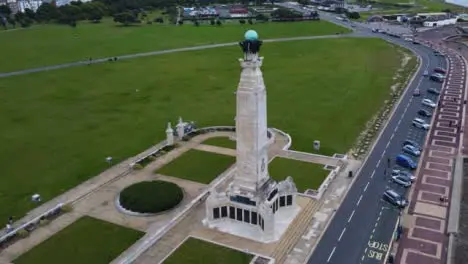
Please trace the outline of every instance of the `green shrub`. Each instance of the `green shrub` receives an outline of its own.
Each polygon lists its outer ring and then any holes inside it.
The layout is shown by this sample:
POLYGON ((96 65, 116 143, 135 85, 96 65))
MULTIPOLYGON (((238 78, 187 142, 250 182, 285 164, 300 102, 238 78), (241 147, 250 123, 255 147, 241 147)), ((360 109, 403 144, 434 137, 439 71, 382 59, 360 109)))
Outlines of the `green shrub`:
POLYGON ((61 210, 65 213, 73 211, 73 206, 69 203, 67 204, 66 204, 63 206, 62 206, 61 210))
POLYGON ((20 238, 24 238, 28 236, 29 234, 29 232, 28 231, 24 229, 19 229, 21 230, 18 230, 17 234, 20 238))
POLYGON ((183 200, 183 191, 179 186, 171 182, 159 181, 147 181, 143 182, 137 183, 126 188, 120 193, 119 202, 122 207, 133 212, 142 213, 157 213, 171 209, 178 205, 183 200))
POLYGON ((134 163, 133 169, 138 170, 140 170, 144 168, 144 166, 138 163, 136 163, 135 165, 134 163))
POLYGON ((39 225, 41 226, 45 226, 49 224, 50 222, 50 220, 46 219, 42 219, 39 221, 39 225))

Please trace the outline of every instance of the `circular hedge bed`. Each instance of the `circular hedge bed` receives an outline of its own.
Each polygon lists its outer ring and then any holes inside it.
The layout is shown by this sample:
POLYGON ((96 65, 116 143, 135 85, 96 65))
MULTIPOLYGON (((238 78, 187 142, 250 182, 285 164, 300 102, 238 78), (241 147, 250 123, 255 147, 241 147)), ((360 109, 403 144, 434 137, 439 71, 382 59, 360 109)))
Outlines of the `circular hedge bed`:
POLYGON ((179 186, 171 182, 159 181, 147 181, 143 182, 137 183, 126 188, 120 193, 119 200, 120 206, 129 211, 137 213, 157 213, 171 209, 178 205, 183 200, 183 191, 179 186))

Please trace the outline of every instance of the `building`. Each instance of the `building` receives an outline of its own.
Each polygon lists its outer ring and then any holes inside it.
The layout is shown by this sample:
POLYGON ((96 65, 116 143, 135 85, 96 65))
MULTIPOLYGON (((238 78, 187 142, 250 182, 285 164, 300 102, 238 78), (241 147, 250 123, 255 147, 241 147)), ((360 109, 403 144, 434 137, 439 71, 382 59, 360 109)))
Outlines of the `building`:
POLYGON ((246 40, 240 43, 244 52, 244 59, 239 59, 242 70, 240 80, 236 94, 237 98, 236 125, 236 168, 234 178, 229 184, 225 191, 219 192, 213 189, 206 202, 206 216, 203 223, 211 228, 224 232, 266 243, 279 240, 300 209, 296 204, 296 196, 297 190, 291 176, 281 182, 277 182, 270 177, 268 171, 268 150, 270 142, 268 138, 266 92, 261 70, 263 59, 258 54, 261 44, 255 31, 249 30, 246 34, 246 40))

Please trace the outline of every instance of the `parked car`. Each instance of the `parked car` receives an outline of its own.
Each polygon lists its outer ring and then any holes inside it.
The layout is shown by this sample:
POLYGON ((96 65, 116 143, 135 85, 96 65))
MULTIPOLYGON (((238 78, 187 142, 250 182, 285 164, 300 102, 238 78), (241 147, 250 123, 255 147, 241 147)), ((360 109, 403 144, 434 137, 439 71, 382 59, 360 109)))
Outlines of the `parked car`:
POLYGON ((442 83, 444 82, 444 78, 440 77, 440 76, 433 74, 428 78, 432 81, 433 81, 437 82, 442 83))
POLYGON ((422 152, 418 149, 410 145, 405 145, 402 150, 403 150, 403 152, 407 153, 413 156, 419 157, 421 153, 422 152))
POLYGON ((427 130, 430 128, 430 125, 423 120, 424 119, 418 118, 414 118, 416 119, 413 119, 412 123, 415 127, 420 128, 427 130))
POLYGON ((436 107, 436 103, 431 100, 426 98, 427 99, 423 99, 422 102, 422 104, 429 107, 434 108, 436 107))
POLYGON ((391 176, 401 176, 407 178, 409 181, 414 182, 416 178, 413 174, 405 170, 397 169, 393 169, 391 173, 391 176))
POLYGON ((395 190, 391 189, 389 189, 385 191, 383 195, 383 199, 387 201, 393 205, 398 207, 401 208, 405 208, 408 204, 408 200, 405 199, 402 195, 398 194, 395 190))
POLYGON ((440 95, 440 91, 438 89, 434 88, 430 88, 426 91, 429 93, 437 95, 440 95))
POLYGON ((418 45, 416 44, 421 44, 417 41, 413 41, 412 43, 418 45))
POLYGON ((403 143, 403 146, 408 145, 410 145, 419 149, 419 150, 423 150, 422 149, 418 143, 412 140, 407 139, 407 141, 406 139, 403 143))
POLYGON ((399 175, 392 177, 392 181, 404 187, 408 187, 411 186, 412 182, 406 177, 399 175))
POLYGON ((373 33, 378 33, 378 29, 374 28, 372 30, 373 33))
POLYGON ((420 96, 421 94, 419 89, 417 88, 416 88, 413 93, 413 96, 420 96))
POLYGON ((433 75, 443 79, 447 78, 446 77, 446 75, 441 73, 433 73, 433 75))
POLYGON ((446 75, 447 73, 448 72, 444 69, 439 67, 435 68, 434 67, 434 72, 439 73, 446 75))
POLYGON ((432 115, 433 114, 428 111, 424 109, 420 109, 418 112, 419 115, 425 117, 431 117, 432 115))
POLYGON ((429 74, 429 73, 426 69, 423 74, 423 76, 428 76, 429 74))
POLYGON ((402 167, 414 170, 415 169, 417 168, 417 164, 409 157, 403 154, 401 154, 396 157, 396 164, 402 167))
POLYGON ((442 54, 438 51, 434 51, 434 55, 437 56, 442 56, 442 54))

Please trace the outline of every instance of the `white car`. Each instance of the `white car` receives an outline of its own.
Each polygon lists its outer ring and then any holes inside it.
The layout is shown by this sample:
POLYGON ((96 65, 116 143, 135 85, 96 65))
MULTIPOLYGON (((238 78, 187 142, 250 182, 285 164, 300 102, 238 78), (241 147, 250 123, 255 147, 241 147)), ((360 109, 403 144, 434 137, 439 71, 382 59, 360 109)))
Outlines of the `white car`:
POLYGON ((430 125, 423 120, 424 119, 419 118, 415 118, 412 122, 412 123, 415 127, 420 128, 427 130, 430 128, 430 125))
POLYGON ((436 107, 436 103, 429 99, 423 99, 422 102, 422 104, 429 107, 434 108, 436 107))
POLYGON ((404 40, 410 42, 414 40, 410 38, 405 38, 404 40))
POLYGON ((428 76, 429 74, 429 73, 426 69, 423 74, 424 76, 428 76))

